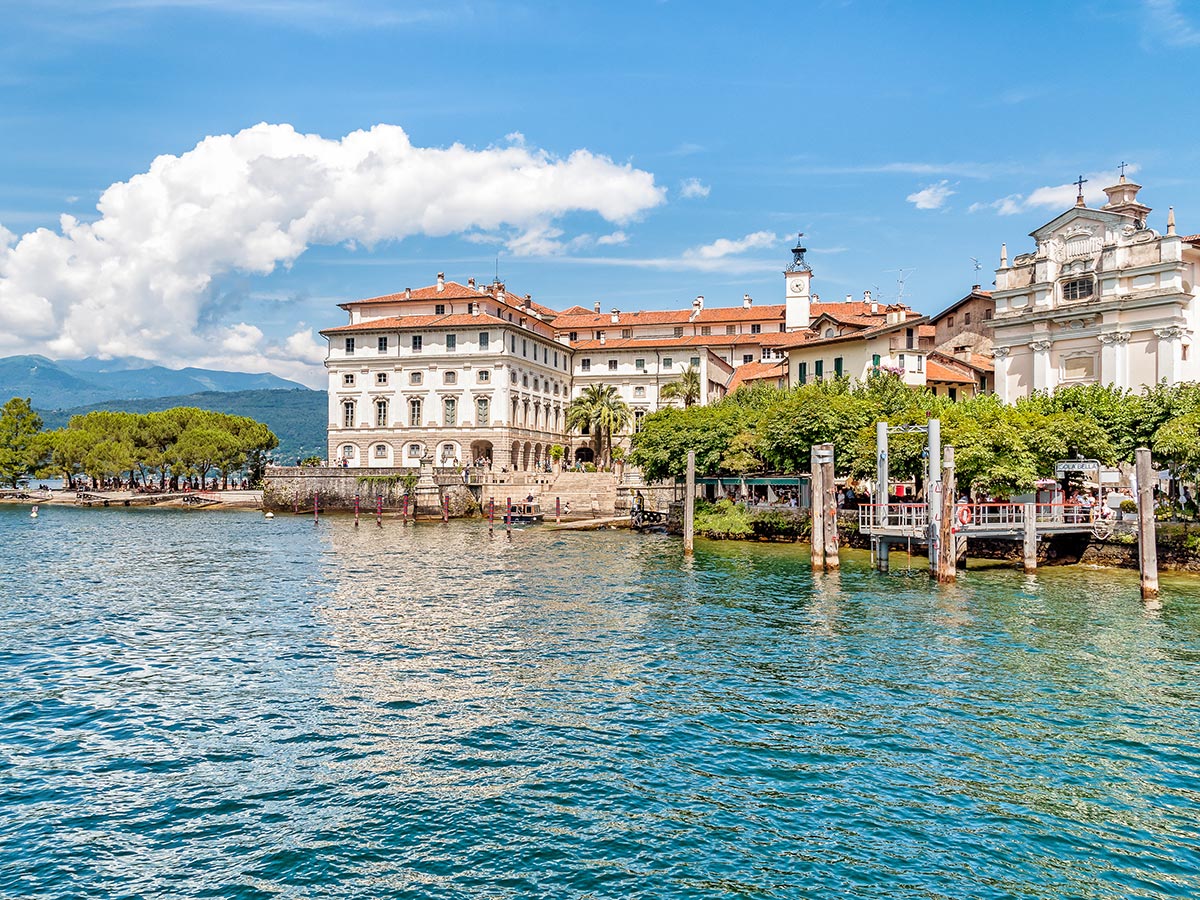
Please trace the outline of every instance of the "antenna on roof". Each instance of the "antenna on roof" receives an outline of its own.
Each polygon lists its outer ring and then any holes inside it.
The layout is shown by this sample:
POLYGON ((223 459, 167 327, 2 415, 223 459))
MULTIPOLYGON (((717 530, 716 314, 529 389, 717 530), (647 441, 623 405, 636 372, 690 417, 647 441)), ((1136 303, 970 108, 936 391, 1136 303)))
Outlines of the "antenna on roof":
POLYGON ((969 257, 973 264, 973 270, 976 274, 983 268, 978 258, 973 257, 969 257))
POLYGON ((494 283, 499 283, 498 255, 497 253, 495 260, 495 270, 494 283))
POLYGON ((884 270, 887 272, 893 272, 897 273, 897 293, 896 304, 903 302, 905 282, 908 275, 918 270, 914 266, 909 268, 901 268, 893 270, 884 270))

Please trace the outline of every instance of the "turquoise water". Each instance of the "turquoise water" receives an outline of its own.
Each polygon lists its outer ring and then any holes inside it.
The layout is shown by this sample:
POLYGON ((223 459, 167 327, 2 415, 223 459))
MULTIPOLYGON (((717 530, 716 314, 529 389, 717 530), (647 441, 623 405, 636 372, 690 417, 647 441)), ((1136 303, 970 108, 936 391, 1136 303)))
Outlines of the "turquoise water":
POLYGON ((836 576, 812 580, 802 547, 702 543, 689 563, 673 538, 526 530, 490 541, 478 525, 353 527, 351 520, 145 510, 46 508, 35 522, 24 508, 0 507, 0 895, 29 897, 1114 898, 1200 896, 1200 581, 1167 578, 1161 611, 1141 606, 1133 573, 1048 569, 1031 578, 1004 568, 973 572, 944 590, 919 577, 873 575, 857 556, 836 576))

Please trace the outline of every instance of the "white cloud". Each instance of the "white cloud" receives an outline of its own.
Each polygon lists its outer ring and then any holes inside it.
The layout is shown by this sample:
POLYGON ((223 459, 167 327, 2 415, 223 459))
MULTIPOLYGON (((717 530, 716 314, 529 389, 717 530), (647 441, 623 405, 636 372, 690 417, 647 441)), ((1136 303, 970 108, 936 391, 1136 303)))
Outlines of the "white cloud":
POLYGON ((688 178, 681 183, 680 192, 680 196, 687 199, 696 198, 704 198, 709 196, 711 191, 710 186, 704 184, 697 178, 688 178))
POLYGON ((949 197, 956 192, 949 187, 948 180, 943 180, 906 196, 906 200, 914 204, 917 209, 928 210, 941 208, 949 197))
MULTIPOLYGON (((167 364, 195 363, 222 347, 222 364, 245 367, 236 350, 253 344, 249 331, 210 331, 205 314, 214 311, 214 279, 229 271, 264 275, 293 262, 311 245, 375 244, 416 235, 500 234, 515 255, 559 251, 563 245, 557 221, 568 213, 589 212, 620 226, 665 200, 652 174, 581 149, 562 159, 539 149, 513 145, 476 150, 457 144, 442 148, 415 147, 401 128, 384 124, 334 140, 297 133, 291 126, 261 124, 234 134, 209 137, 181 156, 158 156, 146 172, 106 188, 97 205, 99 217, 90 223, 63 214, 58 232, 44 228, 25 234, 10 249, 0 245, 0 351, 43 352, 53 357, 137 355, 167 364)), ((265 347, 259 333, 259 361, 285 357, 292 342, 265 347)))
POLYGON ((1142 0, 1143 43, 1152 46, 1168 45, 1178 47, 1200 46, 1200 30, 1180 10, 1178 0, 1142 0))
MULTIPOLYGON (((1078 192, 1078 184, 1071 182, 1063 184, 1037 187, 1027 194, 1014 193, 990 202, 977 202, 970 205, 968 212, 994 210, 1000 215, 1014 215, 1039 209, 1064 210, 1074 205, 1078 192)), ((1111 170, 1085 174, 1084 195, 1085 203, 1094 208, 1108 202, 1103 188, 1116 182, 1117 178, 1111 170)), ((1138 171, 1138 166, 1131 164, 1125 169, 1128 176, 1138 171)))
POLYGON ((8 247, 16 240, 16 235, 7 229, 2 225, 0 225, 0 249, 8 247))
POLYGON ((606 235, 601 236, 597 238, 595 243, 600 246, 613 246, 626 244, 628 241, 628 235, 623 231, 618 230, 606 235))
POLYGON ((748 250, 773 247, 778 244, 780 240, 779 236, 771 232, 759 231, 747 235, 739 240, 721 238, 709 244, 687 250, 683 254, 684 258, 690 259, 711 260, 719 259, 732 255, 743 253, 748 250))
POLYGON ((258 349, 264 336, 263 332, 257 326, 242 322, 231 326, 221 344, 222 349, 230 353, 239 355, 252 353, 258 349))

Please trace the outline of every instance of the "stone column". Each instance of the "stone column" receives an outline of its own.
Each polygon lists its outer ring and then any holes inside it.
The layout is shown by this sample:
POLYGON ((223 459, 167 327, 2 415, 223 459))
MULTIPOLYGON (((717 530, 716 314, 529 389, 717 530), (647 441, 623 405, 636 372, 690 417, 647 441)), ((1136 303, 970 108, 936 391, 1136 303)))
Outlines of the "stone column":
POLYGON ((1158 340, 1157 357, 1157 370, 1156 377, 1159 382, 1166 380, 1168 384, 1175 383, 1179 377, 1181 358, 1181 344, 1179 340, 1185 331, 1181 326, 1170 326, 1163 328, 1155 329, 1154 334, 1158 340))
POLYGON ((1117 330, 1099 334, 1098 338, 1102 346, 1100 371, 1098 381, 1102 384, 1113 384, 1120 388, 1128 388, 1128 343, 1131 336, 1130 332, 1117 330))
POLYGON ((1033 391, 1048 391, 1053 389, 1055 380, 1052 375, 1051 367, 1050 352, 1052 341, 1048 340, 1033 340, 1028 345, 1033 354, 1033 391))
POLYGON ((995 362, 994 383, 993 389, 1004 403, 1010 403, 1014 398, 1010 397, 1008 382, 1008 376, 1011 348, 1006 346, 995 346, 992 351, 995 362))

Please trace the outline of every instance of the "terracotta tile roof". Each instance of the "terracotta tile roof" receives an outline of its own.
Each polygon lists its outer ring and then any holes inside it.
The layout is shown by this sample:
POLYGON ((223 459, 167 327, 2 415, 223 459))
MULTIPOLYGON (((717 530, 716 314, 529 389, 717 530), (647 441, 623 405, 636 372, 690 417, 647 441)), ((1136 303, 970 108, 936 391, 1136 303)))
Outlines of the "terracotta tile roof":
POLYGON ((564 310, 558 314, 559 318, 566 316, 575 316, 594 315, 593 311, 587 309, 578 305, 574 305, 564 310))
POLYGON ((976 299, 990 299, 993 292, 980 289, 972 289, 972 291, 960 299, 955 301, 936 315, 930 317, 932 321, 936 322, 948 315, 951 314, 961 306, 971 300, 976 299))
POLYGON ((918 337, 936 337, 936 327, 931 324, 923 324, 918 327, 918 337))
POLYGON ((977 380, 974 376, 965 374, 942 364, 932 359, 926 359, 926 381, 938 383, 975 384, 977 380))
POLYGON ((786 361, 781 360, 773 362, 755 362, 744 364, 735 368, 727 390, 731 393, 747 383, 758 381, 775 381, 786 376, 786 361))
POLYGON ((1185 242, 1200 245, 1200 234, 1191 235, 1182 237, 1182 240, 1185 242))
POLYGON ((782 304, 746 308, 742 307, 711 307, 703 309, 695 319, 691 318, 694 310, 662 310, 622 311, 616 323, 612 322, 610 313, 586 311, 580 314, 569 314, 565 312, 557 317, 554 322, 555 327, 562 330, 595 329, 600 330, 617 327, 631 327, 641 325, 677 325, 745 322, 750 321, 783 321, 786 307, 782 304))
POLYGON ((879 320, 872 326, 833 337, 820 337, 811 330, 783 333, 762 342, 764 346, 783 348, 792 348, 811 345, 823 345, 869 339, 874 337, 914 326, 918 327, 918 336, 928 336, 923 329, 933 327, 927 325, 927 317, 915 314, 910 309, 908 318, 902 322, 889 324, 879 320))
POLYGON ((320 334, 336 334, 369 331, 390 331, 415 328, 480 326, 493 327, 498 324, 511 324, 492 315, 483 313, 478 316, 465 314, 388 317, 321 330, 320 334))
POLYGON ((482 291, 451 281, 445 281, 442 291, 438 291, 436 285, 428 286, 411 290, 411 296, 406 296, 405 291, 352 301, 341 306, 363 303, 375 303, 425 300, 435 300, 484 299, 491 296, 482 291))
POLYGON ((602 343, 598 340, 593 339, 571 342, 570 347, 576 351, 607 349, 646 349, 684 347, 694 347, 701 348, 710 346, 761 345, 760 339, 764 335, 693 335, 676 338, 675 337, 616 339, 607 339, 602 343))

